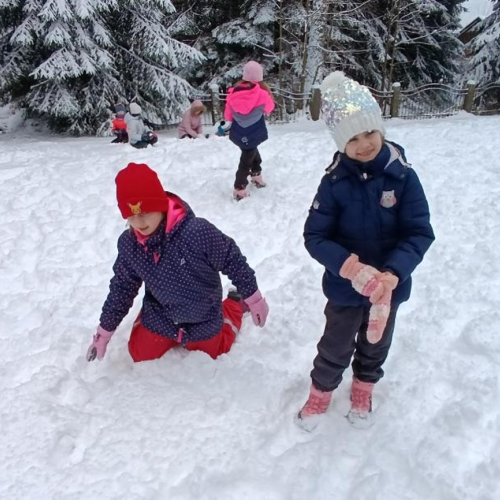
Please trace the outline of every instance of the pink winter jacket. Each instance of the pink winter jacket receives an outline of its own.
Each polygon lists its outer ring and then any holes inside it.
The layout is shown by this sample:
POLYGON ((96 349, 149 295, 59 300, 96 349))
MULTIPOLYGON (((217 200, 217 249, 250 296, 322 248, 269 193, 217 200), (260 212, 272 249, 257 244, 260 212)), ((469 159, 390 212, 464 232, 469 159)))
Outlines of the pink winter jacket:
POLYGON ((203 103, 199 100, 194 100, 191 106, 188 110, 184 112, 181 122, 178 127, 178 134, 179 138, 183 137, 186 134, 194 138, 198 137, 198 135, 202 134, 202 115, 192 115, 192 109, 199 108, 203 107, 203 103))
POLYGON ((261 88, 259 84, 255 84, 252 88, 245 88, 246 84, 242 84, 241 86, 229 88, 226 105, 224 112, 224 116, 227 121, 240 121, 242 116, 251 114, 255 110, 261 110, 261 113, 268 114, 272 112, 275 106, 273 99, 267 91, 261 88))

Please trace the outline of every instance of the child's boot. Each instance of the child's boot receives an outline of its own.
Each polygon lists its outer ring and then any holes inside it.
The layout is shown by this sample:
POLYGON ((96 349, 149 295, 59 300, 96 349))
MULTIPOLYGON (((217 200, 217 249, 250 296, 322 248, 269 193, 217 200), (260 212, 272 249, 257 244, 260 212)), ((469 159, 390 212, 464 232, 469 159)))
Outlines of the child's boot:
POLYGON ((373 425, 372 412, 372 394, 374 383, 364 382, 353 376, 351 391, 351 408, 347 416, 350 423, 357 428, 367 428, 373 425))
POLYGON ((264 182, 261 174, 257 175, 252 175, 251 178, 251 183, 257 188, 262 188, 266 187, 266 183, 264 182))
POLYGON ((297 424, 303 429, 309 432, 313 431, 319 423, 322 415, 326 412, 330 404, 333 392, 334 391, 322 391, 318 389, 312 384, 311 385, 310 392, 308 400, 299 412, 297 416, 297 424))
POLYGON ((233 193, 233 197, 236 201, 240 201, 244 198, 249 196, 248 191, 247 193, 246 189, 234 189, 233 193))

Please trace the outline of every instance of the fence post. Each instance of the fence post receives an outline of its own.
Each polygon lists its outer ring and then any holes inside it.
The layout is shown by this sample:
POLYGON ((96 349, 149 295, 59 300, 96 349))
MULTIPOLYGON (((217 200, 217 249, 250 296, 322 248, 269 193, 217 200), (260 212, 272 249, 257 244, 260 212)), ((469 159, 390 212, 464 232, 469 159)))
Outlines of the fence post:
POLYGON ((467 112, 471 114, 474 101, 476 86, 476 82, 470 79, 467 83, 467 93, 465 96, 464 100, 463 109, 467 112))
POLYGON ((275 110, 278 116, 277 119, 279 121, 283 121, 284 111, 284 101, 281 89, 277 89, 273 88, 271 90, 273 94, 276 105, 275 110))
POLYGON ((211 101, 212 107, 211 105, 212 124, 214 125, 220 119, 221 115, 220 97, 219 90, 219 86, 216 83, 210 84, 211 97, 211 101))
POLYGON ((399 115, 399 110, 401 99, 401 85, 399 82, 395 82, 392 86, 392 90, 393 92, 391 100, 390 111, 391 118, 397 118, 399 115))
POLYGON ((312 94, 310 102, 310 113, 312 121, 318 121, 320 117, 321 105, 321 94, 320 85, 314 85, 312 88, 312 94))

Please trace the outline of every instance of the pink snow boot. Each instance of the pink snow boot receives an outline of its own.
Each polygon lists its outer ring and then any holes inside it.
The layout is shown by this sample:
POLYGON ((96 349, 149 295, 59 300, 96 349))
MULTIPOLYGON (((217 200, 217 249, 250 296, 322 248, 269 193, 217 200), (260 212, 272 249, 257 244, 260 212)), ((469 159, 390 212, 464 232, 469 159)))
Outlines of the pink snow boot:
POLYGON ((333 391, 321 391, 311 384, 310 392, 308 400, 299 412, 297 416, 297 424, 303 429, 309 432, 313 431, 316 428, 320 421, 320 417, 326 412, 331 402, 333 391))
POLYGON ((253 176, 251 176, 251 181, 252 185, 259 189, 262 188, 266 187, 266 183, 264 182, 261 174, 253 176))
POLYGON ((373 424, 372 417, 372 394, 374 383, 364 382, 353 376, 351 391, 351 408, 347 416, 350 423, 357 428, 368 428, 373 424))
POLYGON ((236 201, 240 201, 245 198, 249 196, 249 193, 245 190, 247 189, 234 189, 233 193, 233 197, 236 201))

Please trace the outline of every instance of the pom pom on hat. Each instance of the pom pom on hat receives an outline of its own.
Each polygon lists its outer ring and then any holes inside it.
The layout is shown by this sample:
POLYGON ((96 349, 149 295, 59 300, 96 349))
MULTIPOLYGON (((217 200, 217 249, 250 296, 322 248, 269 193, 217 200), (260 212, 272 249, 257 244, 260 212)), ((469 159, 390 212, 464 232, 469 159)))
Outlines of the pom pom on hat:
POLYGON ((340 71, 335 71, 326 77, 321 86, 323 117, 331 133, 340 152, 344 152, 346 144, 355 136, 362 133, 377 130, 384 134, 385 129, 381 112, 379 105, 370 92, 368 88, 347 77, 340 71))
POLYGON ((132 102, 129 106, 130 114, 134 115, 138 115, 142 113, 142 110, 140 106, 136 102, 132 102))
POLYGON ((255 61, 250 61, 245 64, 243 70, 243 74, 242 76, 245 81, 257 83, 263 81, 263 69, 261 65, 255 61))
POLYGON ((115 180, 117 189, 117 196, 118 206, 124 219, 145 212, 167 212, 168 208, 168 197, 156 173, 148 165, 144 164, 129 163, 126 168, 122 169, 117 175, 115 180))

